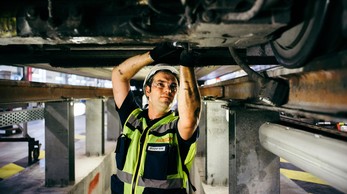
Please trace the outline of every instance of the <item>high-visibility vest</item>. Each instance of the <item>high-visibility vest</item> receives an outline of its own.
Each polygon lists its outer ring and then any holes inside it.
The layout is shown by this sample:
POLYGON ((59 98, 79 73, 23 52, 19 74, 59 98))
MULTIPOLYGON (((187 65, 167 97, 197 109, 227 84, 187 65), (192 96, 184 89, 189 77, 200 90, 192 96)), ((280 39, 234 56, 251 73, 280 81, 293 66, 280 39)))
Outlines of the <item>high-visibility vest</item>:
POLYGON ((184 169, 189 172, 196 152, 196 143, 192 143, 187 154, 183 162, 179 151, 177 132, 174 128, 178 117, 173 113, 170 114, 161 119, 150 127, 147 126, 146 120, 143 116, 143 111, 139 108, 132 112, 126 121, 121 135, 118 139, 116 151, 116 155, 117 171, 116 175, 120 181, 124 182, 124 193, 130 194, 133 193, 139 194, 143 192, 146 187, 165 189, 169 189, 186 188, 189 177, 184 169))

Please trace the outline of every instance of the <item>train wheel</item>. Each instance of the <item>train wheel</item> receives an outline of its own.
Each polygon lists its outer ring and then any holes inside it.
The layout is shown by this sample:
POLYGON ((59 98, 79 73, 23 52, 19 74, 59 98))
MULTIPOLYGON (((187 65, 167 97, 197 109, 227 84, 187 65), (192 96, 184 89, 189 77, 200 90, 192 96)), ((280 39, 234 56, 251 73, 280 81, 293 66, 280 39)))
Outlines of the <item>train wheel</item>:
POLYGON ((294 20, 294 26, 287 30, 277 39, 271 42, 272 49, 277 60, 282 66, 289 68, 295 68, 303 66, 312 55, 315 50, 319 38, 325 22, 327 10, 329 4, 329 0, 321 0, 317 1, 313 0, 306 1, 306 4, 300 1, 300 8, 305 7, 303 12, 298 12, 294 10, 301 10, 299 9, 294 9, 292 18, 297 18, 301 16, 304 17, 299 19, 303 21, 297 22, 297 24, 294 20))

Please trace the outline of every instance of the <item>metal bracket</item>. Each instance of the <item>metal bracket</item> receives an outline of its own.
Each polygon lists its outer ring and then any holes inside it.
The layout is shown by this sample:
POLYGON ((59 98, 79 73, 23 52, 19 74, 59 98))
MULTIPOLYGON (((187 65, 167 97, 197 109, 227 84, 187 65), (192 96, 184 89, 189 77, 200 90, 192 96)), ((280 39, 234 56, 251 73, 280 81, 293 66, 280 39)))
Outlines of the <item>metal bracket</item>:
POLYGON ((230 54, 231 54, 237 64, 247 73, 250 78, 258 83, 261 89, 258 95, 258 100, 259 100, 264 103, 267 104, 274 106, 279 106, 287 102, 288 95, 289 91, 289 85, 285 80, 279 79, 273 79, 267 78, 261 75, 257 72, 250 68, 238 55, 236 51, 233 47, 229 47, 230 54))

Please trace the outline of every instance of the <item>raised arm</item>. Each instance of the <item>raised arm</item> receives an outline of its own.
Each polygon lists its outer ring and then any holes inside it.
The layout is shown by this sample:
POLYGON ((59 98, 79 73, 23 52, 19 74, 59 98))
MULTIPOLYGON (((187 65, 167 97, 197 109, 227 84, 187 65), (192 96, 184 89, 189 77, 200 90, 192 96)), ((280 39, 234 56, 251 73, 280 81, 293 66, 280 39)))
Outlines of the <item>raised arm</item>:
POLYGON ((178 109, 179 115, 178 128, 180 135, 182 139, 187 140, 191 137, 198 126, 201 112, 201 101, 200 94, 197 83, 194 71, 195 56, 187 51, 183 51, 181 55, 180 65, 180 86, 178 94, 178 109))
POLYGON ((150 52, 146 52, 146 53, 139 55, 134 56, 126 60, 119 65, 115 67, 114 68, 112 72, 112 77, 113 93, 115 102, 118 108, 120 108, 128 93, 130 89, 130 81, 135 74, 142 68, 147 65, 155 61, 150 57, 150 52))

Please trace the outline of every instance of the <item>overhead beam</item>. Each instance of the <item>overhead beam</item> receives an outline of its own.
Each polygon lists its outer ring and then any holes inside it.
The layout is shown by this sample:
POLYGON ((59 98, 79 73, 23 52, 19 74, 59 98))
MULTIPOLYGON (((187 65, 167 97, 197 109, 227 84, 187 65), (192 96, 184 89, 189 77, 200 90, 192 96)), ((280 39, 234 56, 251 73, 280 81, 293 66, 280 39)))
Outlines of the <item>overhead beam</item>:
MULTIPOLYGON (((335 115, 339 118, 343 117, 346 118, 347 112, 347 62, 346 50, 333 56, 329 56, 313 61, 304 68, 296 69, 277 68, 277 69, 267 71, 267 76, 275 78, 281 78, 287 81, 290 87, 288 97, 288 101, 281 107, 319 113, 326 113, 331 115, 335 115)), ((259 84, 246 77, 243 77, 223 82, 208 86, 204 86, 200 89, 202 96, 209 96, 222 99, 243 100, 257 99, 260 88, 259 84)))
POLYGON ((236 79, 221 82, 213 85, 209 85, 201 87, 200 90, 201 95, 205 97, 210 97, 223 99, 244 100, 256 98, 260 88, 258 84, 247 77, 244 77, 236 79))
POLYGON ((112 68, 92 68, 94 67, 86 68, 67 68, 53 67, 47 63, 35 63, 33 64, 26 64, 22 65, 20 64, 16 64, 16 66, 24 67, 26 66, 43 69, 52 71, 65 73, 68 74, 73 74, 81 76, 96 78, 101 79, 110 80, 111 78, 112 68))
MULTIPOLYGON (((347 92, 346 88, 347 82, 347 69, 339 69, 341 70, 336 70, 309 72, 289 75, 285 75, 290 87, 290 89, 287 103, 282 106, 294 109, 313 111, 345 115, 347 112, 347 92)), ((211 86, 205 86, 200 89, 202 96, 212 97, 221 99, 244 100, 256 99, 260 89, 259 85, 245 77, 230 81, 224 82, 211 86)))
POLYGON ((67 99, 81 99, 96 98, 111 97, 113 96, 112 89, 106 88, 102 88, 82 86, 61 85, 57 84, 52 84, 32 82, 22 81, 0 80, 0 104, 14 103, 31 102, 61 101, 67 99))
MULTIPOLYGON (((0 63, 9 65, 16 64, 48 63, 54 67, 74 68, 75 67, 112 67, 122 62, 128 58, 138 54, 141 54, 152 49, 152 47, 140 47, 139 50, 117 46, 109 47, 101 47, 99 45, 80 47, 69 45, 61 45, 55 46, 49 45, 45 45, 41 47, 35 46, 30 47, 20 46, 11 46, 4 46, 0 47, 0 63), (143 48, 149 48, 146 50, 143 48)), ((202 54, 200 57, 199 66, 233 65, 237 65, 228 51, 227 47, 219 47, 217 48, 192 48, 192 50, 202 54)), ((248 55, 245 49, 239 49, 242 58, 244 58, 249 64, 256 65, 261 65, 278 64, 278 63, 274 56, 256 55, 248 55)), ((177 59, 175 57, 171 57, 172 63, 177 63, 177 59)))

